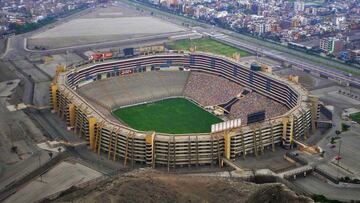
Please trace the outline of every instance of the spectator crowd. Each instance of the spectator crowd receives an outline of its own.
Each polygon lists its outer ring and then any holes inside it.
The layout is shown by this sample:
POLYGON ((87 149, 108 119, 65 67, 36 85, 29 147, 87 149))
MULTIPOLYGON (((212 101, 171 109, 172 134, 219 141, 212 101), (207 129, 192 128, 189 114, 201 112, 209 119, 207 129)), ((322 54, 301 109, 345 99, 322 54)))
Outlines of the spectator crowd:
POLYGON ((258 93, 253 91, 253 92, 249 94, 242 98, 232 106, 231 110, 229 115, 231 119, 240 118, 241 118, 242 122, 242 123, 246 124, 247 122, 247 115, 253 113, 261 111, 265 111, 265 119, 268 119, 274 117, 279 116, 287 112, 288 111, 287 107, 282 104, 262 95, 258 93))
MULTIPOLYGON (((216 76, 203 73, 192 72, 190 75, 187 83, 184 90, 184 95, 191 98, 195 100, 199 103, 204 106, 217 105, 224 103, 235 97, 243 91, 244 87, 228 80, 224 78, 216 76)), ((247 124, 247 115, 253 113, 265 110, 265 120, 274 117, 279 116, 287 112, 289 110, 284 105, 260 94, 256 92, 252 91, 253 92, 248 94, 242 98, 232 106, 230 111, 229 118, 231 119, 240 118, 242 119, 242 123, 247 124)))
POLYGON ((242 92, 243 87, 235 83, 223 78, 216 76, 203 73, 192 72, 189 77, 184 91, 184 95, 191 98, 195 100, 204 106, 217 105, 224 103, 228 101, 242 92))

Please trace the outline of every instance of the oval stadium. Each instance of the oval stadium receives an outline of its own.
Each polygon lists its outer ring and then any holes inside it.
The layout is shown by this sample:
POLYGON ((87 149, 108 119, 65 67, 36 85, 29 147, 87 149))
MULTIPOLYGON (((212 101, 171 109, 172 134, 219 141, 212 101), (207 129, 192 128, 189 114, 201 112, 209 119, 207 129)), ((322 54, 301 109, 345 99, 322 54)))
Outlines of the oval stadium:
POLYGON ((223 159, 245 158, 247 154, 260 155, 274 149, 276 145, 290 149, 316 127, 314 121, 318 115, 318 99, 309 96, 307 91, 299 85, 294 78, 280 78, 269 71, 253 70, 241 64, 236 59, 200 52, 167 52, 126 58, 92 62, 74 66, 58 68, 57 75, 51 85, 50 92, 52 110, 58 114, 75 134, 82 137, 95 153, 104 154, 113 161, 121 161, 125 164, 145 164, 152 167, 159 166, 173 167, 221 164, 223 159))

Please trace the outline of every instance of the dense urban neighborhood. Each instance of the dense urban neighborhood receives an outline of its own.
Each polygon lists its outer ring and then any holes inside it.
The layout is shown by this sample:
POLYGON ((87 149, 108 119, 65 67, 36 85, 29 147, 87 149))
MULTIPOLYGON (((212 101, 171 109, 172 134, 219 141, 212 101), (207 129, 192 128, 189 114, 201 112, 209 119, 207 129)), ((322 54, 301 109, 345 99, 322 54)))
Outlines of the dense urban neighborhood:
MULTIPOLYGON (((144 2, 166 10, 240 32, 281 43, 288 43, 288 45, 296 49, 302 49, 308 52, 320 53, 333 57, 337 57, 342 60, 350 62, 359 62, 360 60, 360 21, 360 2, 355 0, 346 0, 334 1, 316 0, 312 1, 300 0, 293 1, 279 0, 257 0, 253 1, 245 0, 166 0, 140 0, 144 2)), ((20 33, 32 30, 42 25, 54 21, 56 17, 63 16, 73 12, 102 3, 105 3, 109 1, 83 0, 68 1, 64 0, 38 1, 20 0, 16 1, 12 0, 5 0, 0 2, 0 32, 3 35, 14 33, 20 33)))
POLYGON ((33 30, 49 23, 53 22, 58 17, 63 17, 91 6, 95 5, 96 1, 78 0, 71 1, 63 0, 40 1, 22 0, 4 0, 0 2, 0 32, 2 36, 10 35, 15 33, 17 34, 22 33, 33 30))
POLYGON ((316 53, 338 58, 349 63, 360 61, 360 24, 360 2, 355 0, 325 1, 320 0, 316 1, 312 1, 298 0, 294 1, 272 0, 257 0, 253 1, 245 0, 197 0, 193 1, 181 0, 139 0, 162 9, 236 31, 280 43, 284 43, 290 47, 312 53, 316 53))

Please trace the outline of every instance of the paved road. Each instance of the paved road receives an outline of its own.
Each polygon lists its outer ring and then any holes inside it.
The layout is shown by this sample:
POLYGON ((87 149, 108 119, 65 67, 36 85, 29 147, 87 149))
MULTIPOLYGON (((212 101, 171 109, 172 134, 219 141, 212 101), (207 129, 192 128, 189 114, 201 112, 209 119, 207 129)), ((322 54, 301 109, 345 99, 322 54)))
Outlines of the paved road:
POLYGON ((38 150, 30 156, 30 157, 23 161, 18 164, 8 167, 7 167, 0 178, 0 189, 3 189, 4 187, 28 174, 32 171, 36 169, 40 166, 49 161, 49 156, 47 152, 43 150, 38 150))
POLYGON ((30 50, 25 48, 26 40, 25 35, 21 35, 15 36, 9 39, 10 43, 9 44, 9 48, 6 55, 3 56, 4 59, 19 59, 19 57, 33 54, 48 55, 62 54, 68 52, 66 51, 73 52, 79 52, 81 53, 93 49, 102 49, 112 47, 123 48, 132 47, 136 44, 142 45, 147 44, 151 45, 152 44, 161 44, 167 41, 169 36, 171 36, 174 34, 165 34, 161 35, 151 36, 146 37, 142 37, 126 40, 113 41, 83 45, 61 48, 49 50, 30 50))
MULTIPOLYGON (((269 42, 261 42, 259 46, 259 40, 230 31, 218 28, 215 28, 216 32, 215 34, 209 34, 214 30, 211 28, 199 28, 197 31, 211 35, 214 39, 228 43, 238 47, 243 47, 252 51, 261 53, 272 58, 305 68, 313 72, 345 82, 347 84, 351 84, 360 87, 360 79, 350 76, 342 71, 323 66, 309 61, 304 61, 303 58, 299 58, 283 52, 275 51, 270 48, 262 46, 261 44, 269 44, 269 42), (245 39, 236 38, 229 36, 232 35, 240 36, 245 39), (220 31, 227 33, 230 35, 219 34, 220 31), (255 39, 256 43, 253 43, 255 39)), ((54 54, 63 52, 67 50, 81 51, 87 50, 91 47, 102 48, 119 45, 120 44, 133 44, 135 40, 129 40, 113 42, 107 42, 94 44, 74 46, 72 47, 49 50, 38 51, 26 49, 26 38, 35 32, 38 32, 47 28, 45 27, 41 29, 41 30, 16 36, 10 39, 9 48, 6 58, 13 58, 17 56, 31 53, 54 54)), ((144 42, 164 40, 169 36, 165 35, 163 36, 155 36, 142 38, 137 40, 144 42)), ((336 65, 346 69, 350 69, 348 66, 336 63, 336 65)), ((351 69, 354 72, 360 74, 360 71, 355 69, 351 69)), ((189 19, 182 18, 178 16, 177 17, 188 21, 189 19)), ((327 62, 334 66, 334 62, 327 62)), ((59 21, 57 24, 61 23, 63 21, 59 21)), ((165 12, 158 11, 162 14, 165 12)), ((175 16, 171 14, 165 14, 169 15, 175 16)), ((302 55, 305 53, 298 53, 302 55)))
MULTIPOLYGON (((33 116, 34 120, 38 123, 47 135, 53 138, 59 138, 67 140, 75 139, 75 137, 69 132, 65 130, 64 126, 58 125, 57 124, 62 122, 55 116, 48 111, 42 112, 30 112, 33 116)), ((71 149, 74 156, 78 157, 83 160, 87 163, 99 168, 100 168, 104 171, 110 172, 113 170, 121 167, 120 163, 114 163, 110 161, 106 160, 89 151, 85 148, 78 149, 71 149)), ((24 49, 24 38, 29 34, 22 35, 16 36, 11 40, 9 48, 5 58, 9 59, 13 59, 22 58, 26 54, 30 52, 24 49)), ((26 98, 26 102, 32 102, 33 98, 30 96, 33 95, 34 82, 25 75, 24 76, 26 82, 25 87, 27 89, 26 98)), ((231 40, 230 43, 238 43, 237 47, 238 46, 252 48, 252 45, 245 44, 239 40, 226 36, 226 40, 231 40)), ((263 49, 262 52, 269 55, 273 54, 273 57, 283 57, 279 59, 283 60, 288 59, 282 54, 267 50, 268 49, 263 49)), ((73 47, 73 50, 79 50, 86 49, 89 47, 73 47)), ((325 156, 326 160, 330 160, 334 155, 329 153, 329 155, 325 156)), ((16 70, 21 73, 25 67, 18 67, 17 65, 16 70)), ((49 53, 60 53, 65 50, 56 50, 52 52, 50 50, 49 53)), ((110 45, 108 44, 99 44, 99 47, 103 46, 105 47, 110 45)), ((292 57, 288 60, 294 60, 292 57)), ((332 134, 334 130, 329 133, 332 134)), ((326 142, 324 140, 324 145, 326 142)), ((324 71, 328 71, 327 69, 324 71)), ((36 72, 33 74, 37 74, 36 72)))
POLYGON ((328 184, 328 183, 321 180, 316 177, 311 175, 312 176, 308 176, 305 178, 299 178, 293 183, 308 192, 315 194, 323 195, 330 199, 342 200, 347 202, 351 200, 360 200, 360 189, 358 188, 343 188, 328 184))
POLYGON ((325 150, 324 158, 329 162, 337 155, 337 151, 335 150, 331 150, 329 146, 330 140, 331 142, 331 137, 332 137, 336 136, 335 131, 337 130, 341 130, 340 128, 341 116, 342 110, 335 106, 334 107, 332 122, 335 126, 336 127, 333 127, 323 135, 323 139, 322 139, 316 144, 320 147, 324 150, 325 150))
POLYGON ((319 57, 307 54, 279 45, 269 42, 264 41, 248 36, 228 30, 212 26, 208 24, 196 21, 196 20, 173 14, 169 13, 132 1, 124 0, 119 0, 126 3, 152 12, 170 21, 181 21, 185 23, 189 23, 195 25, 200 25, 201 27, 196 28, 197 31, 211 35, 216 39, 225 41, 236 46, 244 47, 255 52, 260 52, 265 55, 279 60, 288 62, 291 64, 295 64, 304 68, 310 69, 312 71, 328 77, 342 81, 348 84, 350 83, 360 88, 360 79, 355 77, 356 76, 349 77, 349 75, 341 70, 345 70, 355 74, 360 75, 360 70, 344 64, 319 57))
MULTIPOLYGON (((34 95, 34 90, 39 91, 45 91, 46 95, 48 93, 48 89, 42 90, 37 88, 36 84, 43 82, 47 82, 52 79, 46 76, 42 71, 33 66, 30 62, 26 60, 25 55, 32 53, 24 49, 24 39, 33 33, 40 31, 38 30, 31 33, 28 33, 12 37, 9 41, 9 45, 4 55, 0 56, 1 63, 0 76, 1 74, 0 80, 13 79, 15 78, 7 78, 10 76, 12 77, 21 78, 24 83, 24 94, 22 99, 25 104, 32 104, 36 95, 34 95), (13 73, 10 75, 6 73, 13 73)), ((59 119, 55 114, 53 114, 48 110, 39 111, 35 110, 26 110, 25 112, 42 131, 42 133, 51 139, 56 139, 67 140, 71 142, 78 142, 80 138, 67 131, 64 122, 59 119)), ((25 175, 38 168, 40 161, 42 165, 49 160, 49 156, 47 152, 42 150, 37 150, 25 160, 17 164, 1 170, 0 185, 0 190, 4 187, 19 178, 21 178, 25 175)), ((124 168, 120 162, 113 162, 88 150, 86 146, 76 148, 69 148, 68 150, 72 156, 78 159, 86 165, 87 165, 106 174, 110 174, 123 169, 124 168)), ((35 99, 41 103, 47 103, 46 98, 41 97, 35 99)), ((57 50, 59 54, 65 50, 57 50)), ((108 46, 108 44, 104 44, 103 46, 108 46)), ((16 188, 7 188, 11 190, 16 188)), ((46 27, 41 29, 47 29, 46 27)))
POLYGON ((342 71, 334 69, 331 69, 327 67, 319 65, 315 65, 311 62, 288 54, 276 51, 246 42, 223 34, 208 34, 213 38, 220 41, 236 46, 236 47, 245 48, 254 52, 257 52, 274 59, 286 62, 290 64, 295 65, 298 67, 303 68, 315 73, 319 74, 345 82, 349 84, 353 84, 360 87, 360 79, 355 77, 351 77, 342 71))

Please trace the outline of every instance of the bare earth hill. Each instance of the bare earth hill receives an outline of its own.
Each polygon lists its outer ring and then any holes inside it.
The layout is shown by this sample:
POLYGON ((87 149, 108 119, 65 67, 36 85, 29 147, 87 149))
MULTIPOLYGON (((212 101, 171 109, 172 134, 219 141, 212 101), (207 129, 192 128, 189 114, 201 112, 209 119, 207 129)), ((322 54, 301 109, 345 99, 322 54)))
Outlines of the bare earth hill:
POLYGON ((262 203, 266 202, 283 203, 295 202, 296 203, 303 203, 314 202, 310 199, 302 196, 298 196, 281 184, 257 184, 225 178, 197 176, 189 176, 171 175, 149 170, 141 170, 121 175, 111 180, 106 181, 81 189, 74 189, 59 197, 52 202, 84 202, 88 203, 93 202, 103 203, 108 202, 127 202, 131 203, 146 202, 166 202, 170 203, 179 202, 223 202, 227 203, 234 202, 241 202, 262 203))

